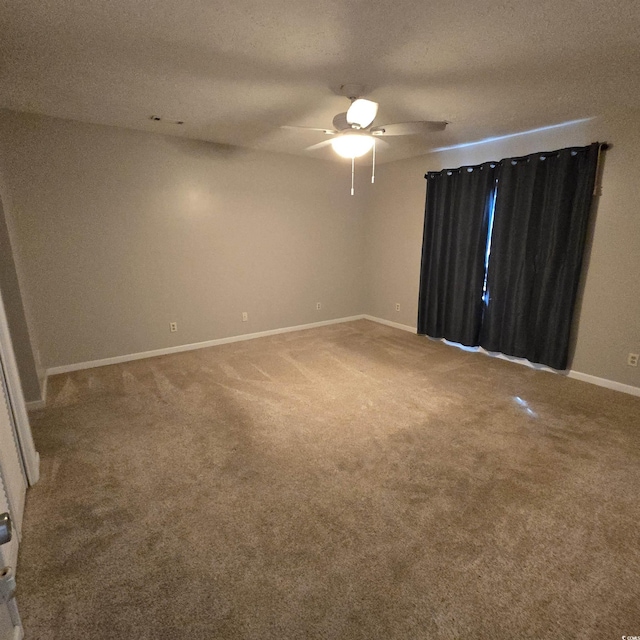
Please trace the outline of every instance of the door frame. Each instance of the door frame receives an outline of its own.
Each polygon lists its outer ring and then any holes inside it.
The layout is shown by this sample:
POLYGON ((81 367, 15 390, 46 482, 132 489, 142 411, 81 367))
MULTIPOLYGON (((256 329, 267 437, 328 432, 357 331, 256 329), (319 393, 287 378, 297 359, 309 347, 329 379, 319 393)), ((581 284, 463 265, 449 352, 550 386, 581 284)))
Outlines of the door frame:
POLYGON ((2 356, 2 367, 9 397, 8 402, 12 415, 22 462, 26 477, 29 486, 33 485, 39 480, 39 456, 34 443, 19 375, 1 291, 0 292, 0 352, 2 356))

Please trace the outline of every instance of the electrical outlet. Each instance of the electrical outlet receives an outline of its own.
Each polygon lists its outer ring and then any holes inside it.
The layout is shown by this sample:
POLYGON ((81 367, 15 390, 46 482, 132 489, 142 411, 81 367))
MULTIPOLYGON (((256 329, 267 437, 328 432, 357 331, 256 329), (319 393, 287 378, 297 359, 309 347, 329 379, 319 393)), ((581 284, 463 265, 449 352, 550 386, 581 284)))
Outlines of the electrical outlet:
POLYGON ((395 306, 396 313, 397 312, 401 311, 400 310, 400 303, 396 303, 395 306))
POLYGON ((634 353, 629 353, 628 356, 627 363, 628 365, 633 367, 637 367, 639 362, 640 354, 634 353))
POLYGON ((177 332, 177 322, 171 322, 170 325, 170 332, 177 332))
POLYGON ((242 312, 242 321, 244 322, 248 321, 248 312, 242 312))
POLYGON ((316 307, 317 310, 321 310, 321 303, 319 302, 317 302, 316 307))

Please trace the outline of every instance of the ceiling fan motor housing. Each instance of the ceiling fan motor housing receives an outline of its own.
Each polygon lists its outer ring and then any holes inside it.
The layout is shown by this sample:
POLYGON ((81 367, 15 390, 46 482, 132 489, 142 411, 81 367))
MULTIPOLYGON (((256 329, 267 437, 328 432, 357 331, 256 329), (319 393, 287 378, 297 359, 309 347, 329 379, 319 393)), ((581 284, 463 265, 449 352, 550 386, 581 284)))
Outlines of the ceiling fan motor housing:
POLYGON ((340 86, 339 94, 343 96, 348 98, 353 101, 358 98, 363 96, 366 88, 363 84, 348 83, 340 86))

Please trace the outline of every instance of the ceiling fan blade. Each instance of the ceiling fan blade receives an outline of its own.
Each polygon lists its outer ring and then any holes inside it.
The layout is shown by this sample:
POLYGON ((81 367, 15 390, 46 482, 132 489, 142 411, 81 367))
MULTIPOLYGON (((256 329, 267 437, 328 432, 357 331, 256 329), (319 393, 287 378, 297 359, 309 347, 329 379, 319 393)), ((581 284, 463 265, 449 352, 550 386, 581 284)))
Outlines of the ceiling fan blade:
POLYGON ((324 133, 328 135, 334 135, 338 133, 338 131, 329 129, 301 126, 284 125, 279 128, 284 129, 288 129, 300 131, 316 132, 320 132, 324 133))
POLYGON ((417 121, 413 122, 395 123, 373 127, 370 132, 375 135, 397 136, 423 134, 434 132, 443 131, 448 123, 445 121, 417 121))
POLYGON ((338 114, 334 117, 332 122, 335 129, 339 132, 351 128, 350 124, 347 120, 347 112, 343 112, 338 114))
POLYGON ((346 114, 346 119, 349 124, 363 129, 369 126, 374 120, 377 114, 378 108, 378 103, 365 99, 361 98, 354 100, 346 114))
POLYGON ((322 148, 331 144, 332 140, 328 139, 329 140, 324 140, 321 142, 310 146, 305 149, 305 151, 309 151, 318 149, 322 148))
POLYGON ((380 149, 383 148, 387 148, 391 146, 389 142, 381 138, 380 136, 376 135, 375 137, 375 141, 376 147, 380 149))

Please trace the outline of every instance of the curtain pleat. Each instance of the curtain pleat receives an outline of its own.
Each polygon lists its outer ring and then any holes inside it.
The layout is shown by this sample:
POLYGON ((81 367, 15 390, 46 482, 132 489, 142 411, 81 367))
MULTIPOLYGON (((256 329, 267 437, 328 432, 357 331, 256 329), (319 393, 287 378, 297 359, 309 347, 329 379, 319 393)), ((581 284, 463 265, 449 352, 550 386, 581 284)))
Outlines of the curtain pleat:
POLYGON ((470 346, 478 344, 483 308, 482 296, 484 279, 486 243, 491 202, 496 176, 496 163, 486 163, 482 165, 426 174, 427 193, 424 228, 420 291, 418 311, 418 333, 437 338, 443 338, 470 346))
POLYGON ((583 250, 597 168, 599 144, 595 143, 587 147, 564 149, 548 153, 539 153, 520 158, 509 159, 501 161, 487 277, 487 303, 482 321, 479 343, 484 348, 563 370, 567 365, 571 324, 582 264, 583 250))

